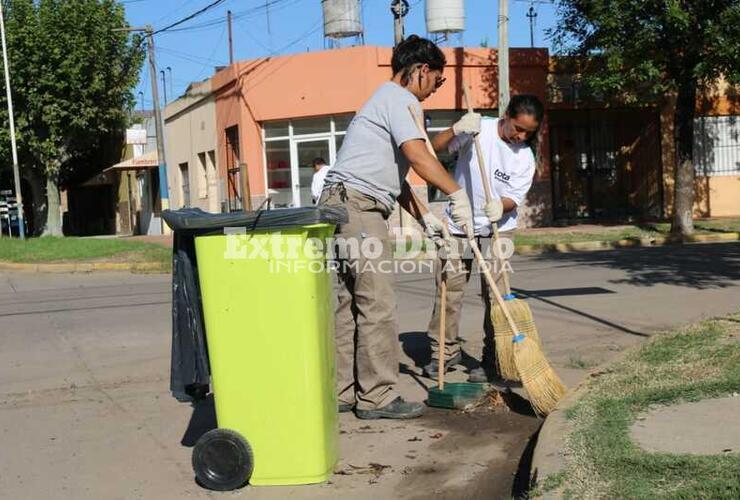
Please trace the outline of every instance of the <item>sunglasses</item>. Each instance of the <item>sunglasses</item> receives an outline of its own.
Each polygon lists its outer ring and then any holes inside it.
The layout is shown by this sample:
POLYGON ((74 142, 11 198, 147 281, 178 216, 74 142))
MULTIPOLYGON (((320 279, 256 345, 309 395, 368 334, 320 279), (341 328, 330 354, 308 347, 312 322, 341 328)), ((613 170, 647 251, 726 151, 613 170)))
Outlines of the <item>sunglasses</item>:
MULTIPOLYGON (((440 75, 436 77, 435 82, 435 90, 440 88, 445 82, 447 78, 440 75)), ((421 76, 422 78, 421 72, 419 72, 418 76, 419 82, 420 87, 421 85, 421 76)), ((420 69, 424 65, 420 65, 416 68, 420 69)))

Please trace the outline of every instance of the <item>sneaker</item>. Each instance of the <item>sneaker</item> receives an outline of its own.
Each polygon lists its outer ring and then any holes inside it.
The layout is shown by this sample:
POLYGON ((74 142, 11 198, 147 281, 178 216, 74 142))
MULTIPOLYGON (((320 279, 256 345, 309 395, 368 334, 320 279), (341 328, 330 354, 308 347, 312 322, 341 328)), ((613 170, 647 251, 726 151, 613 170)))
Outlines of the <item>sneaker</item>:
POLYGON ((341 413, 345 413, 350 412, 354 409, 355 405, 356 404, 350 403, 339 403, 338 406, 338 412, 341 413))
POLYGON ((384 407, 371 410, 367 410, 355 409, 356 416, 361 419, 379 419, 383 418, 396 419, 409 419, 419 417, 424 411, 424 406, 422 403, 408 402, 399 396, 392 402, 384 407))
MULTIPOLYGON (((437 379, 438 373, 439 359, 432 359, 428 364, 423 367, 423 376, 432 379, 437 379)), ((453 366, 459 364, 462 360, 462 355, 459 351, 457 354, 445 360, 445 373, 453 366)))

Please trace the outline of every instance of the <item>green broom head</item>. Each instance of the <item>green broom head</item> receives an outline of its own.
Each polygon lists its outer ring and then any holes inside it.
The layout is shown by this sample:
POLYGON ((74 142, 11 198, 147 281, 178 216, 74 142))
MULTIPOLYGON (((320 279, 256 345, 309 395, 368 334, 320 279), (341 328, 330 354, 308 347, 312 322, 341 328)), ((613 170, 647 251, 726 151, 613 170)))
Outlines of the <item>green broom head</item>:
POLYGON ((513 337, 512 341, 515 365, 520 375, 522 384, 529 396, 530 403, 537 414, 548 415, 556 406, 567 390, 564 384, 551 367, 538 344, 521 332, 513 337))
MULTIPOLYGON (((506 380, 519 381, 520 377, 515 365, 512 341, 514 335, 504 314, 502 308, 494 302, 491 313, 491 318, 494 330, 494 338, 497 369, 499 375, 506 380)), ((507 308, 519 331, 540 345, 540 339, 528 304, 512 293, 504 296, 507 308)))

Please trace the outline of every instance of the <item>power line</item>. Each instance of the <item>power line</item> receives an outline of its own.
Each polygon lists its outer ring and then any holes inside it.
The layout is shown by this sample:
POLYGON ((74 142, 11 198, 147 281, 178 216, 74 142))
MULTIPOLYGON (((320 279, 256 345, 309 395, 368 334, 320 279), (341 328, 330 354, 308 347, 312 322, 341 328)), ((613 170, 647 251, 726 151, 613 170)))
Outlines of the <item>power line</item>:
MULTIPOLYGON (((305 0, 271 0, 265 4, 240 11, 232 11, 232 20, 247 19, 257 17, 266 12, 268 8, 275 7, 272 10, 273 13, 304 1, 305 0)), ((184 27, 173 29, 164 28, 156 32, 162 32, 166 29, 166 33, 178 33, 190 31, 196 31, 205 30, 226 23, 226 19, 220 15, 217 17, 207 19, 200 23, 184 27)))
POLYGON ((188 21, 227 1, 225 0, 215 0, 204 7, 183 18, 168 25, 162 28, 156 30, 151 34, 155 34, 163 32, 175 27, 188 21))

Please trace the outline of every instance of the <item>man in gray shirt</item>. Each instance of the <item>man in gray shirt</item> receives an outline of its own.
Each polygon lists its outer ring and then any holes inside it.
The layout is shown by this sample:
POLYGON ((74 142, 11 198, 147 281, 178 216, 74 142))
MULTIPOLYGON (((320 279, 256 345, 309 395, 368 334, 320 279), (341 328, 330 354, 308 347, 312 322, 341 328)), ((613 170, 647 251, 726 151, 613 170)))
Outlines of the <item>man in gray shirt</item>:
MULTIPOLYGON (((320 204, 344 206, 348 211, 349 221, 336 229, 337 241, 348 242, 366 250, 378 243, 381 252, 345 252, 337 248, 339 287, 335 320, 339 411, 355 411, 358 418, 413 418, 423 413, 423 404, 404 401, 395 389, 398 378, 400 350, 395 312, 396 306, 392 268, 392 255, 387 222, 396 201, 423 224, 428 235, 439 239, 443 233, 443 225, 416 197, 405 179, 410 166, 424 180, 450 196, 451 217, 455 223, 472 231, 472 215, 468 196, 427 149, 425 134, 413 117, 423 117, 420 104, 446 81, 442 74, 446 60, 440 49, 431 41, 412 35, 395 48, 392 59, 393 77, 376 91, 352 120, 334 166, 326 176, 320 204)), ((467 115, 455 125, 456 133, 477 133, 481 127, 479 118, 467 115)))

